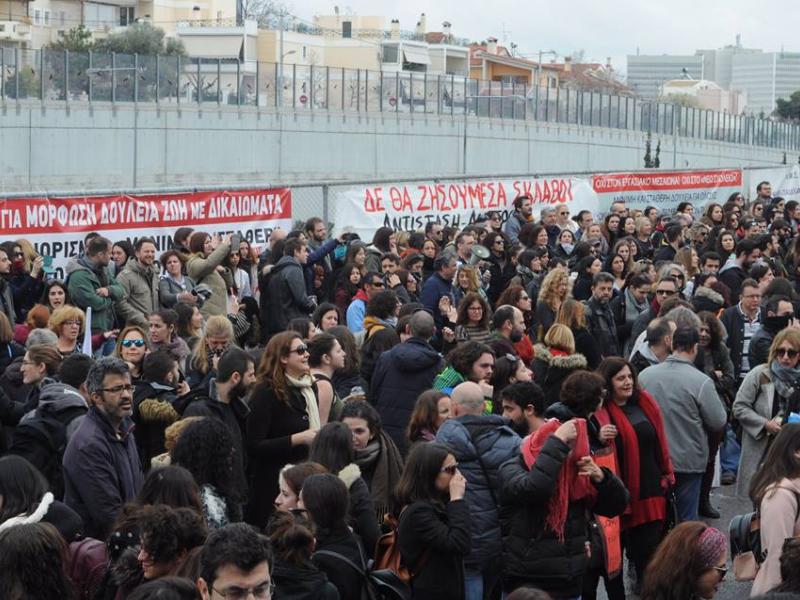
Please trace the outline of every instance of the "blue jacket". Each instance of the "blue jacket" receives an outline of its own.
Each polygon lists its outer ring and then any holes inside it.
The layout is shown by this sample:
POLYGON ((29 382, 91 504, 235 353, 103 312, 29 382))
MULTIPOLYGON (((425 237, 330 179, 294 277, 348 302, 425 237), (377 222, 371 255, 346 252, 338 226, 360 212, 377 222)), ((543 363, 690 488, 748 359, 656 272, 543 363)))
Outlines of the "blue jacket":
POLYGON ((332 238, 315 248, 309 245, 309 252, 306 264, 303 267, 307 293, 309 295, 315 295, 314 282, 314 265, 324 261, 328 255, 334 251, 339 243, 337 239, 332 238))
POLYGON ((134 425, 128 420, 123 421, 121 438, 117 436, 110 422, 96 407, 90 407, 85 417, 67 444, 63 459, 63 470, 65 489, 64 502, 82 517, 85 527, 84 535, 102 540, 106 538, 122 505, 134 499, 143 482, 142 470, 132 430, 134 425))
POLYGON ((420 302, 433 314, 437 328, 441 330, 443 324, 443 320, 438 307, 439 301, 444 295, 452 298, 453 289, 452 282, 443 279, 439 273, 434 273, 424 283, 420 296, 420 302))
POLYGON ((445 421, 437 432, 436 441, 447 445, 452 451, 467 482, 465 498, 470 510, 472 539, 471 552, 465 559, 465 567, 472 569, 484 570, 499 560, 502 550, 502 542, 498 504, 494 497, 499 497, 499 473, 500 465, 518 456, 521 440, 504 419, 498 415, 486 415, 476 416, 469 415, 445 421), (483 461, 483 466, 478 457, 483 461))
POLYGON ((380 414, 384 429, 404 454, 407 446, 406 430, 418 396, 426 390, 431 388, 436 375, 443 367, 443 361, 438 352, 426 341, 420 338, 413 337, 381 354, 376 364, 370 381, 369 398, 380 414))

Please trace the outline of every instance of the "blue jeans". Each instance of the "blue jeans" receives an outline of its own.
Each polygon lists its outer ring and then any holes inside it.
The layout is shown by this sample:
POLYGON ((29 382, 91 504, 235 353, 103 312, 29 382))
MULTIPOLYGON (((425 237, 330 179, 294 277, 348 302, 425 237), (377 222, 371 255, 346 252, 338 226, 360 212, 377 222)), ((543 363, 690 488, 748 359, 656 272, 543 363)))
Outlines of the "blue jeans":
POLYGON ((465 593, 464 598, 466 600, 483 600, 484 595, 483 588, 483 572, 476 570, 465 569, 464 576, 465 593))
POLYGON ((720 455, 721 471, 724 475, 728 473, 737 474, 741 453, 741 447, 729 423, 726 427, 724 440, 720 448, 720 455))
POLYGON ((703 473, 675 473, 676 482, 674 490, 675 494, 678 517, 681 522, 698 520, 698 510, 703 473))

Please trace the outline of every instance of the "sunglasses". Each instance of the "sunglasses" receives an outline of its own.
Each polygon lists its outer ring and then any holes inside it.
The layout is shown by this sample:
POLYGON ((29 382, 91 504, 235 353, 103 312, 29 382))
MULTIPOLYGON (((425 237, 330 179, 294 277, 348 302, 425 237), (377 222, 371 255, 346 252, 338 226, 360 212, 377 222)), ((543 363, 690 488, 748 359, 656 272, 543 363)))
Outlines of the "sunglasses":
POLYGON ((656 290, 656 294, 660 296, 674 296, 677 292, 673 290, 656 290))
POLYGON ((384 287, 384 283, 380 281, 375 281, 371 283, 372 287, 378 288, 382 288, 384 287))
POLYGON ((777 357, 782 358, 786 356, 790 359, 795 359, 800 352, 798 350, 794 349, 777 348, 775 352, 777 357))
POLYGON ((441 468, 441 473, 446 473, 450 475, 455 475, 458 469, 458 463, 455 463, 441 468))
POLYGON ((121 342, 121 345, 126 348, 129 348, 133 346, 140 348, 145 345, 145 341, 142 339, 126 339, 121 342))
POLYGON ((303 344, 294 349, 290 350, 289 353, 296 353, 301 356, 307 354, 308 352, 308 346, 304 344, 303 344))

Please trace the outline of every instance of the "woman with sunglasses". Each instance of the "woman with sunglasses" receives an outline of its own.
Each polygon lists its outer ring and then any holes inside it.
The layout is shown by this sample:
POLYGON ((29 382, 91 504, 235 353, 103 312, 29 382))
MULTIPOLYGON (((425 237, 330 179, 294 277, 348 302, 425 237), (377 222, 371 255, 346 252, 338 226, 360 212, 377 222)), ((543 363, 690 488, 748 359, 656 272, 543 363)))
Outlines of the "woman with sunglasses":
MULTIPOLYGON (((491 275, 488 294, 491 301, 495 302, 507 285, 510 280, 515 276, 515 266, 511 259, 510 252, 511 246, 510 242, 503 233, 496 232, 492 232, 485 237, 483 244, 489 251, 489 256, 488 261, 491 265, 489 270, 491 275)), ((542 228, 544 232, 545 246, 547 237, 546 231, 542 228)))
POLYGON ((646 573, 641 600, 710 600, 716 595, 727 572, 727 536, 718 530, 696 521, 689 521, 680 524, 667 535, 656 551, 646 573))
POLYGON ((121 331, 117 339, 117 343, 114 351, 112 355, 122 359, 128 364, 130 371, 132 382, 136 382, 141 378, 142 370, 142 366, 145 354, 150 351, 150 343, 146 332, 141 328, 137 326, 128 326, 121 331))
POLYGON ((751 489, 750 483, 767 449, 786 423, 791 413, 800 411, 800 330, 786 328, 777 333, 770 348, 767 363, 752 367, 745 377, 736 395, 733 405, 733 414, 742 426, 742 449, 737 479, 737 495, 746 496, 751 489))
POLYGON ((257 383, 250 396, 250 412, 247 417, 246 431, 250 501, 247 512, 247 521, 261 529, 265 526, 273 510, 273 501, 278 493, 278 478, 280 471, 285 464, 302 462, 307 458, 310 445, 320 428, 320 418, 314 382, 309 370, 309 354, 307 345, 298 333, 286 331, 273 336, 267 345, 257 370, 257 383))
POLYGON ((410 572, 413 597, 420 600, 462 600, 465 596, 463 560, 470 550, 471 542, 470 509, 464 499, 467 481, 460 472, 455 458, 444 445, 438 443, 418 444, 412 450, 395 491, 399 513, 398 536, 402 560, 410 572))

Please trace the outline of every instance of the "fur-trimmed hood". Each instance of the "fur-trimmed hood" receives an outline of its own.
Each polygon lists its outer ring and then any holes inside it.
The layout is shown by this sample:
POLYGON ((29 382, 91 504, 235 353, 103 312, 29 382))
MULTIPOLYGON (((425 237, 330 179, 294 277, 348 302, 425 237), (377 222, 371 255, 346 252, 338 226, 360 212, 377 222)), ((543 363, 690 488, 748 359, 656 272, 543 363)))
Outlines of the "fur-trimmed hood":
POLYGON ((587 362, 585 356, 579 353, 574 353, 570 355, 563 356, 557 355, 553 355, 549 349, 541 343, 534 346, 534 360, 539 359, 546 363, 549 367, 568 369, 587 369, 587 362))
POLYGON ((351 463, 338 472, 338 476, 345 484, 349 490, 354 483, 361 477, 361 471, 359 466, 355 463, 351 463))
POLYGON ((692 305, 697 311, 708 310, 714 312, 724 307, 724 300, 722 295, 711 288, 703 286, 696 289, 692 298, 692 305))

